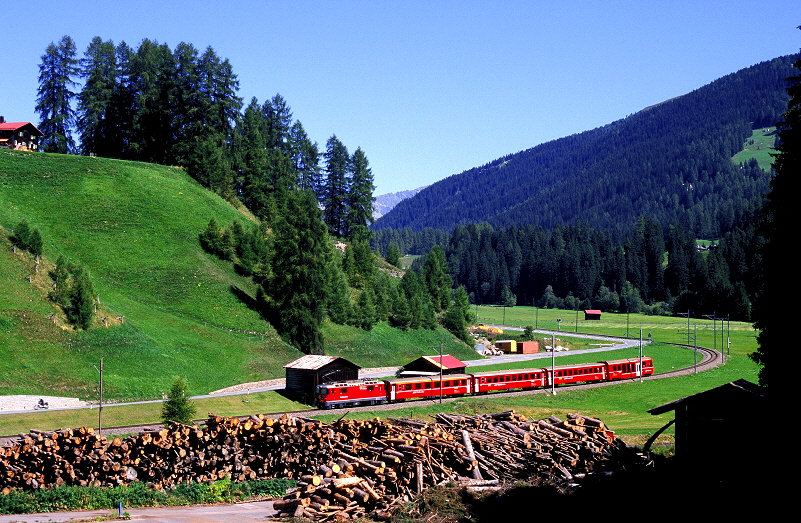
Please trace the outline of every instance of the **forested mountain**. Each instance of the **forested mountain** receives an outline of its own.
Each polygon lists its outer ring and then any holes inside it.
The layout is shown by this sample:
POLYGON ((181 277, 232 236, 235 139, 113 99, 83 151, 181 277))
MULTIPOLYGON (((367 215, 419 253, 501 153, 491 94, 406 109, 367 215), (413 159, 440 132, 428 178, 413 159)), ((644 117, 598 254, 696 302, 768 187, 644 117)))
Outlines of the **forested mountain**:
POLYGON ((373 216, 375 220, 387 213, 400 202, 417 194, 427 186, 426 186, 415 189, 402 191, 392 193, 388 193, 376 196, 373 205, 373 216))
POLYGON ((555 225, 585 222, 622 240, 642 215, 664 225, 681 223, 695 237, 719 237, 741 219, 749 202, 768 191, 769 175, 753 162, 736 166, 731 160, 756 128, 775 125, 787 107, 786 78, 793 74, 792 65, 798 54, 769 60, 726 76, 692 92, 648 108, 606 126, 552 141, 496 160, 435 183, 408 200, 403 201, 374 224, 374 229, 408 227, 418 230, 427 227, 452 229, 458 225, 486 222, 494 226, 540 225, 549 229, 555 225))

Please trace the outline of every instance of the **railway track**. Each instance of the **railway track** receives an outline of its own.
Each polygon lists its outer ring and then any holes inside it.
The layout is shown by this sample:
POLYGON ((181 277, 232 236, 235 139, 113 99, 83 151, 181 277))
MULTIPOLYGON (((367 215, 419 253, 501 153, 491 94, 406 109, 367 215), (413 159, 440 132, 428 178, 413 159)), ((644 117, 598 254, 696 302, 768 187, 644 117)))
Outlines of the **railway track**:
MULTIPOLYGON (((439 399, 432 400, 420 400, 371 406, 352 407, 347 409, 331 410, 322 410, 318 409, 269 413, 263 413, 269 417, 278 417, 285 414, 301 417, 312 417, 325 414, 336 414, 340 412, 343 416, 350 412, 373 411, 387 411, 407 409, 413 409, 418 406, 427 406, 439 403, 439 399)), ((698 346, 697 350, 701 357, 696 365, 642 377, 643 381, 648 380, 661 379, 702 372, 721 364, 722 357, 719 351, 698 346)), ((159 430, 163 426, 157 423, 136 425, 107 427, 103 429, 104 434, 109 435, 137 434, 146 431, 159 430)), ((579 390, 616 385, 616 384, 636 381, 641 378, 623 380, 559 386, 557 390, 579 390)), ((492 393, 491 397, 511 397, 534 394, 549 394, 551 389, 547 387, 537 389, 508 392, 492 393)), ((0 436, 0 445, 17 439, 22 435, 16 434, 8 436, 0 436)), ((670 344, 690 350, 694 350, 693 346, 681 344, 670 344)), ((442 398, 442 403, 455 401, 459 397, 442 398)), ((206 418, 194 420, 199 425, 205 425, 206 418)), ((239 416, 243 420, 249 416, 239 416)))

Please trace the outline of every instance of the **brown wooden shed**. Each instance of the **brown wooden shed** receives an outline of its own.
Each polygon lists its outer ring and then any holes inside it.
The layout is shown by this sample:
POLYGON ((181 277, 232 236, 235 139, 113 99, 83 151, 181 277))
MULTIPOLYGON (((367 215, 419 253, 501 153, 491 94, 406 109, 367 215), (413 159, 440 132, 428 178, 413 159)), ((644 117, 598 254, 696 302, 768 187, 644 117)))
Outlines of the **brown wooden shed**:
POLYGON ((358 374, 361 367, 343 358, 333 356, 315 355, 306 355, 285 365, 286 373, 286 383, 285 390, 288 395, 309 403, 313 400, 315 388, 319 384, 337 381, 353 380, 358 379, 358 374))
POLYGON ((600 310, 584 310, 584 319, 587 320, 600 320, 601 318, 602 311, 600 310))
POLYGON ((648 410, 653 416, 675 411, 675 418, 651 437, 645 446, 646 451, 659 434, 671 425, 675 423, 675 456, 677 461, 687 467, 720 475, 721 479, 728 477, 732 474, 743 475, 761 466, 767 453, 767 446, 751 432, 744 429, 744 419, 751 414, 768 412, 768 403, 763 389, 747 380, 741 379, 648 410))

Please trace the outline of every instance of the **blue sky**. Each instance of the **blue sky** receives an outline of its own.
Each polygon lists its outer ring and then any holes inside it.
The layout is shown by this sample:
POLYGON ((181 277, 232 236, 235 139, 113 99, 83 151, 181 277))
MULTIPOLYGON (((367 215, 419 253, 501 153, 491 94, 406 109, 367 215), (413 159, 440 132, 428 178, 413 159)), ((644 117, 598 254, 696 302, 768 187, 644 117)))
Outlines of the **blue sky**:
POLYGON ((34 111, 40 58, 48 44, 70 34, 82 55, 93 36, 136 47, 144 37, 174 47, 183 40, 202 50, 211 45, 219 56, 229 59, 240 82, 239 94, 246 103, 254 96, 261 102, 280 92, 311 138, 322 148, 333 133, 352 151, 361 146, 371 165, 379 194, 418 187, 544 142, 604 125, 656 103, 692 91, 720 77, 765 60, 800 51, 801 2, 797 0, 727 1, 503 1, 267 1, 253 2, 163 1, 112 2, 81 0, 47 2, 8 2, 0 11, 0 32, 5 38, 0 60, 0 113, 9 121, 39 121, 34 111))

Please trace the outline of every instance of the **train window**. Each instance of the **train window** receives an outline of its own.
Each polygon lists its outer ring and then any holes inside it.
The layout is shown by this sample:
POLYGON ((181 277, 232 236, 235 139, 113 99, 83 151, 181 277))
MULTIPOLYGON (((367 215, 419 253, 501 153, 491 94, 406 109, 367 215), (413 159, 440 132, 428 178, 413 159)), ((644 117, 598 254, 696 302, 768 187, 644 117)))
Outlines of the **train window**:
POLYGON ((421 383, 415 383, 414 386, 415 384, 415 389, 417 390, 421 389, 421 383))
POLYGON ((432 385, 431 386, 431 382, 427 382, 425 385, 426 390, 427 389, 430 389, 432 385))
POLYGON ((406 390, 411 390, 412 388, 412 384, 406 384, 406 390))
POLYGON ((370 385, 367 388, 368 391, 372 391, 374 390, 374 386, 370 385))
POLYGON ((347 394, 347 388, 341 388, 340 391, 341 394, 347 394))
POLYGON ((447 387, 451 386, 451 382, 449 380, 444 382, 444 386, 447 387))

